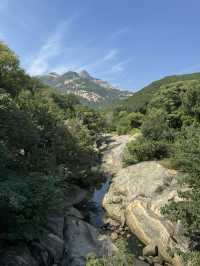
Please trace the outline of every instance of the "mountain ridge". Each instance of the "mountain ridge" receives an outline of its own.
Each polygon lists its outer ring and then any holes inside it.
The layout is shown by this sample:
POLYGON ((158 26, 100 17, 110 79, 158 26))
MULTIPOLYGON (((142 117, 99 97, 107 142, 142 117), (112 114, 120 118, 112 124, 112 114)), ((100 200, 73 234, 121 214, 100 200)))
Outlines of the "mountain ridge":
POLYGON ((106 81, 93 77, 85 70, 80 72, 68 71, 62 74, 59 74, 55 72, 50 72, 49 74, 45 75, 38 76, 39 79, 45 84, 50 86, 54 88, 62 93, 67 94, 71 93, 76 95, 80 100, 82 102, 88 105, 95 107, 101 107, 108 106, 114 102, 125 99, 134 94, 130 92, 122 90, 112 85, 106 81))

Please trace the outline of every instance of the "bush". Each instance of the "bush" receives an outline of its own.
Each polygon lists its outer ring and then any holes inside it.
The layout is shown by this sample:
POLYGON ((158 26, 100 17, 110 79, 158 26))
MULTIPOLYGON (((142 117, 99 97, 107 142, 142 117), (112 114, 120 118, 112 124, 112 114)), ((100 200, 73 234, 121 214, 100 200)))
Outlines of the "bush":
POLYGON ((148 140, 142 137, 141 137, 136 140, 137 141, 132 141, 128 143, 126 147, 123 155, 123 159, 124 165, 128 165, 137 163, 142 161, 146 161, 154 159, 161 159, 168 156, 169 154, 169 144, 165 143, 166 142, 161 142, 150 140, 148 140))
POLYGON ((167 121, 167 117, 165 112, 162 111, 164 110, 158 109, 152 109, 151 111, 146 117, 142 125, 141 130, 144 137, 148 139, 156 141, 161 140, 172 140, 173 138, 173 129, 169 128, 167 121))
POLYGON ((43 226, 45 226, 47 217, 49 212, 53 209, 55 210, 58 209, 62 210, 62 194, 58 187, 56 183, 56 178, 52 176, 42 176, 38 174, 26 176, 21 176, 7 173, 6 177, 2 178, 1 176, 0 189, 0 203, 1 217, 0 221, 1 235, 6 239, 10 240, 21 239, 31 240, 37 238, 43 231, 43 226))
POLYGON ((126 134, 132 130, 133 129, 139 128, 142 124, 143 116, 141 113, 135 113, 133 112, 129 114, 128 113, 124 111, 123 113, 122 110, 119 114, 119 121, 117 121, 117 132, 119 135, 126 134))
POLYGON ((179 196, 183 198, 185 201, 177 202, 172 201, 167 207, 166 205, 162 212, 169 218, 174 221, 180 220, 190 233, 196 232, 200 231, 200 211, 199 207, 200 203, 200 129, 195 127, 189 127, 181 132, 180 136, 177 140, 173 149, 173 155, 172 160, 174 165, 187 172, 187 174, 181 181, 187 185, 190 189, 187 191, 179 193, 179 196))

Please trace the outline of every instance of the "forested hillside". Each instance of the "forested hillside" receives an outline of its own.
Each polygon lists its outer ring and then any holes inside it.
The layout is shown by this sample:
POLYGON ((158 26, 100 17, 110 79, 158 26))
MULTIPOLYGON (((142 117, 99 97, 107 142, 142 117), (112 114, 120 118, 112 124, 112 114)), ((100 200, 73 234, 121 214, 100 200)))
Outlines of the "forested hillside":
POLYGON ((83 187, 88 187, 95 182, 95 172, 91 169, 96 163, 98 159, 97 153, 95 149, 96 142, 103 129, 103 121, 99 114, 87 107, 82 106, 74 95, 61 95, 57 92, 49 88, 36 79, 28 76, 20 66, 19 58, 2 42, 0 44, 0 208, 1 212, 0 223, 0 228, 1 239, 14 240, 31 240, 37 238, 46 222, 47 216, 52 209, 58 209, 62 210, 63 192, 66 182, 76 184, 83 187))
POLYGON ((154 96, 155 94, 161 90, 163 85, 164 86, 169 85, 175 82, 183 81, 196 80, 200 81, 200 73, 191 73, 193 74, 177 75, 165 77, 157 81, 155 81, 145 87, 137 92, 126 100, 123 101, 118 105, 129 111, 136 111, 145 112, 146 108, 148 104, 154 96))

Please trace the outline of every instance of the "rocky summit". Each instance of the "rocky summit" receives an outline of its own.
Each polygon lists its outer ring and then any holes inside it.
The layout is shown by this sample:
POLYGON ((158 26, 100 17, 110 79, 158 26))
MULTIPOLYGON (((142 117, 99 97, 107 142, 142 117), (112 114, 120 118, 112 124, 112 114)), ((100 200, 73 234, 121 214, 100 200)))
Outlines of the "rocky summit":
POLYGON ((67 94, 71 93, 76 95, 83 103, 93 107, 98 107, 107 106, 116 101, 125 99, 133 94, 132 92, 126 91, 121 90, 105 81, 93 77, 86 71, 84 70, 79 73, 73 71, 69 71, 61 75, 54 72, 52 72, 47 75, 39 76, 39 79, 44 83, 54 88, 60 92, 67 94))

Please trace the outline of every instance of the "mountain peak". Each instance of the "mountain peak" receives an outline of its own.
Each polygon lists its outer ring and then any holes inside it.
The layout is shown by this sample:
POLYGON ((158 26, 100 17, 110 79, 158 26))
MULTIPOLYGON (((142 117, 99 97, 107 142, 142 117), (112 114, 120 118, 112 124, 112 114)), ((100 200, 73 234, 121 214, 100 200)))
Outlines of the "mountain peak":
POLYGON ((93 79, 89 73, 85 70, 84 70, 80 72, 79 71, 79 76, 82 78, 92 80, 93 79))
POLYGON ((51 73, 47 76, 40 76, 40 80, 46 84, 54 88, 62 93, 67 93, 65 94, 71 93, 75 94, 83 103, 89 105, 93 107, 109 106, 110 104, 114 102, 122 99, 126 99, 131 94, 128 92, 120 90, 111 85, 107 82, 100 79, 95 79, 97 78, 91 76, 87 71, 84 70, 79 73, 73 71, 69 71, 63 74, 59 75, 55 73, 51 73))
POLYGON ((60 75, 55 72, 51 72, 47 75, 54 78, 58 78, 60 75))

